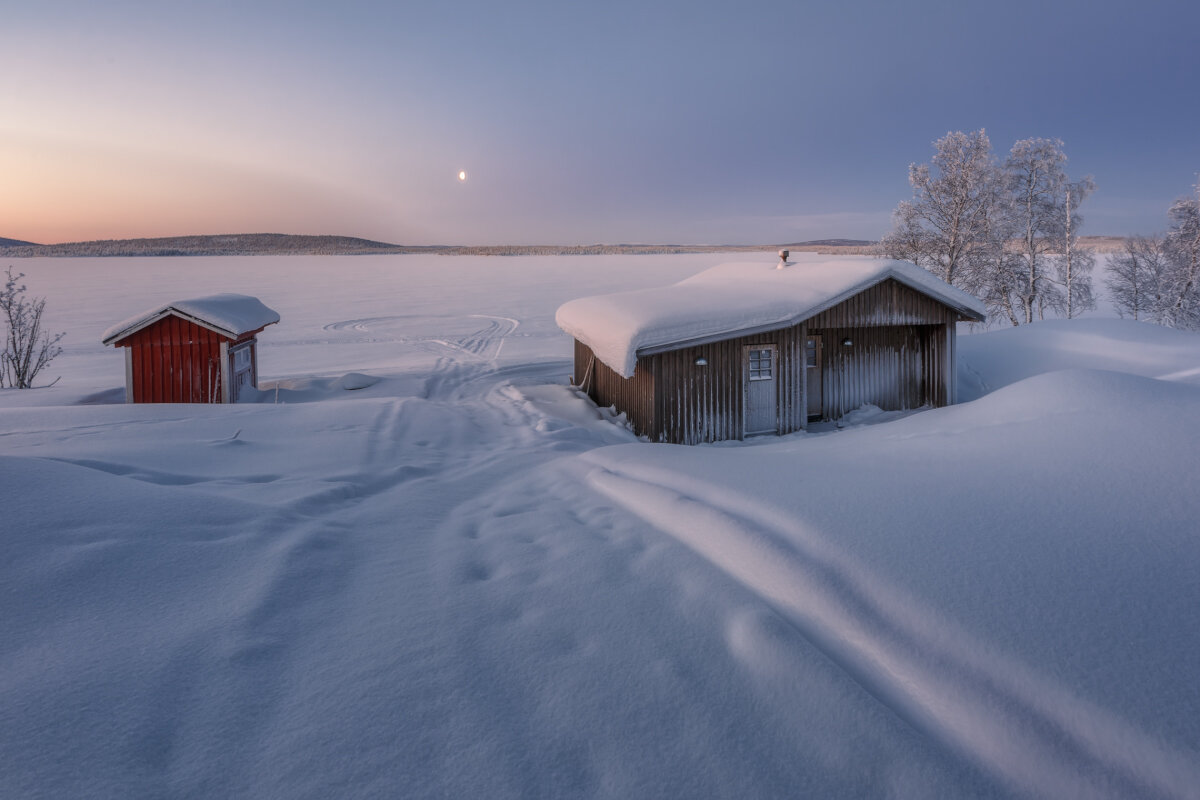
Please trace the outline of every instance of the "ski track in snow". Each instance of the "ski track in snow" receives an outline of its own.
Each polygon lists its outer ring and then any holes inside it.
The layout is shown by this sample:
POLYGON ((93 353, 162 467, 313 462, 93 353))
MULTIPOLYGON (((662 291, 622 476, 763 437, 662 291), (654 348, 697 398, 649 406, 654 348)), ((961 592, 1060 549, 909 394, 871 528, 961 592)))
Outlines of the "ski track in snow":
POLYGON ((1168 750, 1117 718, 990 649, 950 623, 921 608, 793 520, 716 487, 683 483, 677 476, 648 469, 621 471, 599 466, 586 479, 600 493, 686 545, 760 595, 871 693, 907 722, 967 756, 1015 788, 1046 798, 1200 797, 1200 766, 1184 755, 1168 750))
MULTIPOLYGON (((498 358, 505 338, 515 332, 520 324, 519 320, 509 317, 478 314, 471 314, 464 317, 434 318, 418 315, 395 315, 338 321, 324 325, 323 330, 339 333, 349 331, 362 335, 349 338, 338 338, 337 342, 374 343, 402 343, 415 344, 432 343, 455 352, 493 362, 498 358), (459 335, 444 335, 412 332, 414 328, 427 329, 463 327, 464 320, 488 320, 486 325, 459 335)), ((313 344, 319 342, 305 341, 288 344, 313 344)))
MULTIPOLYGON (((968 757, 1018 790, 1046 797, 1200 797, 1200 770, 1182 756, 1160 747, 1115 718, 988 649, 868 575, 813 532, 729 492, 651 470, 596 468, 580 478, 607 499, 680 541, 762 597, 858 683, 910 725, 968 757)), ((345 431, 360 439, 364 452, 361 470, 325 476, 301 495, 278 507, 273 526, 287 531, 271 541, 265 576, 247 599, 239 630, 214 639, 204 631, 177 645, 173 662, 191 665, 202 651, 215 649, 238 668, 238 680, 219 690, 191 692, 195 696, 221 698, 181 713, 184 718, 238 719, 238 738, 250 745, 282 702, 295 702, 282 691, 260 692, 264 673, 287 674, 298 639, 313 638, 304 607, 320 596, 324 630, 339 623, 338 596, 386 588, 394 555, 363 562, 348 531, 378 528, 380 518, 402 508, 429 509, 424 480, 472 487, 464 496, 433 514, 434 526, 463 540, 459 552, 416 559, 441 564, 435 580, 448 587, 486 584, 505 568, 480 547, 480 519, 524 514, 540 503, 542 511, 584 531, 595 527, 543 494, 535 497, 520 471, 545 463, 545 453, 580 454, 604 442, 569 426, 547 436, 535 433, 544 415, 532 410, 511 381, 542 382, 561 372, 561 364, 495 366, 449 356, 439 359, 421 398, 377 399, 370 419, 345 431)), ((283 479, 279 474, 255 473, 226 478, 183 474, 88 459, 53 459, 155 485, 202 488, 205 483, 269 484, 283 479)), ((147 758, 169 769, 171 742, 180 735, 165 716, 146 721, 147 758)), ((171 696, 183 681, 203 686, 214 680, 196 666, 165 671, 170 685, 153 690, 171 696)), ((506 327, 494 321, 465 341, 463 356, 483 351, 506 327)), ((57 432, 59 436, 85 436, 104 426, 88 425, 57 432)), ((567 639, 548 645, 550 652, 568 653, 582 645, 567 639)), ((471 713, 502 717, 520 714, 517 709, 500 707, 471 713)), ((456 652, 479 647, 468 639, 442 645, 456 652)), ((536 560, 523 565, 527 581, 537 581, 536 560)))
MULTIPOLYGON (((479 514, 477 497, 494 492, 505 498, 503 487, 558 454, 630 438, 620 431, 583 437, 571 426, 539 433, 537 423, 545 418, 511 387, 513 378, 537 383, 563 371, 560 363, 485 370, 475 362, 442 359, 425 398, 375 399, 361 405, 373 412, 362 421, 338 426, 344 448, 363 448, 362 468, 301 479, 304 489, 289 500, 264 506, 265 520, 254 524, 256 544, 246 555, 257 573, 237 602, 236 625, 195 630, 164 646, 167 660, 145 692, 160 698, 139 728, 137 749, 142 767, 162 776, 159 789, 188 784, 189 760, 177 751, 182 740, 215 753, 205 772, 225 775, 230 784, 253 796, 269 789, 254 775, 253 754, 262 750, 281 716, 295 703, 328 701, 322 696, 310 697, 305 677, 295 670, 323 659, 315 650, 353 649, 378 654, 378 663, 388 663, 392 642, 429 640, 426 656, 441 674, 458 670, 454 655, 473 643, 411 630, 406 616, 358 620, 359 610, 373 605, 362 597, 385 596, 394 590, 397 564, 436 565, 433 574, 405 579, 410 591, 435 596, 489 581, 498 570, 468 531, 479 514), (409 518, 434 536, 392 537, 392 527, 409 525, 409 518), (438 544, 446 536, 460 537, 463 546, 453 550, 438 544), (208 740, 219 731, 229 731, 236 745, 208 740), (363 627, 372 631, 365 646, 359 632, 363 627)), ((202 492, 236 482, 263 486, 288 480, 277 474, 202 475, 168 471, 93 459, 47 459, 155 486, 202 492)), ((360 734, 354 746, 389 752, 416 731, 381 729, 360 734)), ((387 675, 379 676, 378 692, 383 699, 396 694, 387 675)), ((92 425, 60 432, 66 438, 87 434, 92 425)), ((523 513, 510 499, 497 516, 523 513)), ((436 744, 450 754, 461 753, 461 742, 436 744)), ((415 740, 406 742, 412 753, 435 744, 415 740)), ((445 693, 415 686, 400 692, 445 693)), ((493 712, 458 710, 471 718, 493 712)), ((520 774, 512 781, 518 792, 523 784, 520 774)), ((530 498, 546 508, 550 498, 530 498)), ((445 736, 431 725, 431 737, 445 736)), ((290 730, 290 736, 316 735, 290 730)))

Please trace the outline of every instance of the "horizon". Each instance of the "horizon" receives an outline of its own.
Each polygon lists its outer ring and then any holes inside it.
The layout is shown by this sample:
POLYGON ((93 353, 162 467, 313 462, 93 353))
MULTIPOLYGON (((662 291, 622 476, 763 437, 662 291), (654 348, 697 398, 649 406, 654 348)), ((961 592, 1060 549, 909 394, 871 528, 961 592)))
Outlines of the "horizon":
POLYGON ((285 15, 269 2, 187 9, 119 2, 102 7, 66 0, 13 9, 0 36, 0 83, 6 90, 6 121, 0 124, 0 236, 43 244, 225 234, 230 230, 287 230, 292 235, 340 235, 418 246, 666 242, 750 244, 836 238, 876 240, 890 229, 892 209, 910 196, 907 165, 931 160, 932 142, 951 130, 987 130, 1000 160, 1018 138, 1062 138, 1072 178, 1093 174, 1099 189, 1082 208, 1085 235, 1120 236, 1163 230, 1169 203, 1193 190, 1200 167, 1199 108, 1174 99, 1189 96, 1200 58, 1191 40, 1200 9, 1168 2, 941 7, 930 0, 902 8, 874 2, 849 8, 797 8, 785 2, 760 2, 734 11, 717 4, 619 4, 601 9, 465 2, 418 9, 355 1, 334 11, 315 3, 290 4, 285 15))
MULTIPOLYGON (((0 235, 0 247, 60 247, 85 244, 175 240, 184 239, 209 239, 227 237, 263 237, 341 239, 355 240, 384 246, 431 249, 535 248, 644 247, 748 248, 837 246, 856 247, 876 245, 880 240, 833 236, 800 241, 752 242, 622 241, 527 242, 466 244, 448 242, 420 243, 391 242, 333 233, 283 233, 276 231, 195 233, 144 237, 107 238, 52 242, 33 242, 0 235)), ((1079 241, 1085 243, 1101 240, 1123 240, 1129 236, 1103 233, 1080 234, 1079 241)))
POLYGON ((0 246, 58 247, 71 245, 110 242, 126 242, 236 237, 262 237, 347 239, 394 247, 435 248, 539 247, 648 247, 665 246, 718 248, 812 246, 829 242, 844 243, 851 246, 877 244, 878 240, 858 239, 847 237, 830 236, 805 241, 755 242, 617 241, 527 242, 468 244, 449 242, 420 243, 393 242, 335 233, 286 233, 277 231, 227 232, 216 233, 194 233, 172 234, 141 237, 107 237, 94 239, 48 242, 36 242, 0 235, 0 242, 8 241, 14 244, 0 246))

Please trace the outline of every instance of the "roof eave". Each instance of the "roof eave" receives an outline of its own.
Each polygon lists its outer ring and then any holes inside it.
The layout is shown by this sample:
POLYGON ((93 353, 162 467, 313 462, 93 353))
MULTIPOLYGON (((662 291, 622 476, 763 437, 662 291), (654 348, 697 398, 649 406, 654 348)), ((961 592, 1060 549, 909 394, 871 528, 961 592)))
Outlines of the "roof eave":
MULTIPOLYGON (((103 345, 116 345, 122 340, 170 316, 176 316, 191 322, 228 339, 235 340, 244 334, 234 333, 196 316, 179 310, 173 307, 169 307, 157 313, 102 340, 103 345)), ((263 326, 259 331, 267 326, 263 326)))
POLYGON ((967 321, 985 322, 987 317, 973 309, 949 302, 945 298, 932 296, 919 282, 907 280, 906 276, 893 269, 889 269, 874 278, 856 285, 805 312, 780 321, 689 339, 638 348, 635 352, 635 356, 652 355, 722 341, 727 339, 757 334, 790 327, 801 323, 890 278, 941 303, 956 312, 967 321))

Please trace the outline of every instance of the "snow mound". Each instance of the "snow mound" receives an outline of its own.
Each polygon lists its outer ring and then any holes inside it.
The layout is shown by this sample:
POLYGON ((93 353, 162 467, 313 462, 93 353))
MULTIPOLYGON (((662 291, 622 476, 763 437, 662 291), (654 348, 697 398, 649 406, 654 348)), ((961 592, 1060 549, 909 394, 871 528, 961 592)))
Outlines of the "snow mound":
POLYGON ((1114 319, 1076 319, 1046 321, 1018 327, 959 337, 959 398, 964 401, 975 399, 1001 387, 1049 371, 1080 368, 1115 371, 1167 380, 1200 384, 1200 334, 1170 329, 1148 323, 1114 319))
POLYGON ((1194 797, 1200 778, 1195 748, 1199 702, 1185 665, 1200 656, 1194 621, 1200 598, 1194 567, 1200 557, 1200 498, 1192 485, 1200 465, 1200 389, 1111 371, 1076 369, 1035 375, 973 402, 825 437, 786 438, 755 448, 614 447, 591 451, 581 458, 597 467, 588 478, 595 489, 692 550, 772 608, 901 718, 935 741, 951 743, 982 769, 1021 794, 1052 797, 1194 797))
POLYGON ((337 383, 343 390, 358 390, 370 387, 379 382, 379 378, 361 373, 355 372, 344 374, 337 383))
POLYGON ((910 409, 886 411, 874 404, 866 403, 842 416, 836 423, 839 428, 881 424, 897 420, 930 408, 926 405, 918 409, 910 409))
POLYGON ((632 377, 639 352, 672 349, 704 341, 794 325, 878 283, 890 278, 938 299, 969 317, 982 320, 986 311, 980 300, 944 283, 930 273, 909 263, 872 259, 843 259, 821 262, 803 262, 781 269, 763 262, 740 262, 718 265, 670 286, 580 298, 560 306, 555 320, 562 329, 591 348, 598 359, 626 378, 632 377))
POLYGON ((1158 422, 1171 424, 1170 409, 1189 410, 1200 401, 1200 387, 1163 381, 1122 372, 1090 369, 1066 369, 1040 374, 1006 386, 974 401, 945 409, 945 417, 971 420, 983 425, 995 425, 1008 422, 1083 414, 1096 416, 1142 418, 1165 409, 1158 422))

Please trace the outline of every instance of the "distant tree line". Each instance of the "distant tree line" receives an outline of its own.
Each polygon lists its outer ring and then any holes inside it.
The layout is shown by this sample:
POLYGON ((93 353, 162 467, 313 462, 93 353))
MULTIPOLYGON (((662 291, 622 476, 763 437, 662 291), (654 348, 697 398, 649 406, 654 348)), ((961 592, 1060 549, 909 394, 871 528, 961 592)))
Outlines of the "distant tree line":
MULTIPOLYGON (((1041 319, 1048 310, 1070 318, 1095 307, 1093 288, 1094 250, 1079 243, 1080 207, 1096 187, 1090 176, 1072 182, 1065 169, 1066 159, 1061 139, 1030 138, 1016 142, 1003 163, 996 158, 984 129, 972 133, 952 132, 935 142, 932 164, 910 164, 909 178, 914 198, 900 203, 893 214, 894 227, 879 244, 883 256, 914 262, 950 283, 985 299, 992 319, 1005 319, 1015 325, 1041 319)), ((1179 198, 1168 210, 1169 229, 1165 235, 1129 237, 1111 260, 1106 286, 1118 314, 1178 328, 1200 329, 1200 183, 1195 197, 1179 198)))
POLYGON ((237 235, 211 235, 95 241, 42 245, 0 239, 0 255, 15 258, 44 257, 152 257, 278 255, 360 255, 393 254, 519 256, 548 255, 636 255, 763 251, 772 251, 783 248, 821 252, 854 253, 873 253, 874 242, 862 240, 832 239, 787 244, 749 245, 619 244, 559 245, 398 245, 352 237, 274 234, 241 234, 237 235))

